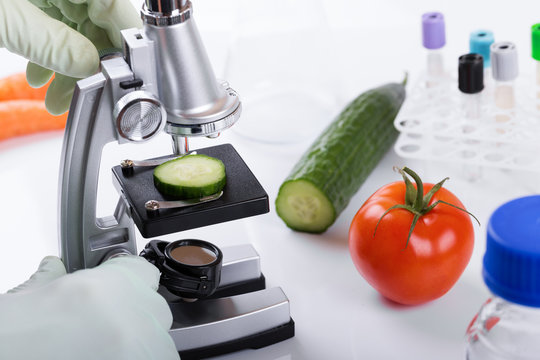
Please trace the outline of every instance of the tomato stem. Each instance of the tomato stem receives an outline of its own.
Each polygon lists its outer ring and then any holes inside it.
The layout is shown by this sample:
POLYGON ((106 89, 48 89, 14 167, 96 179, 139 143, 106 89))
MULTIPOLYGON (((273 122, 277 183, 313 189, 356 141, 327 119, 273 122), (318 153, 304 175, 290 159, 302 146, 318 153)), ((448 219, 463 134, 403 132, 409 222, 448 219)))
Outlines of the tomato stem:
POLYGON ((441 189, 445 181, 449 179, 448 177, 435 184, 425 196, 423 194, 423 183, 420 177, 413 171, 407 167, 401 168, 394 167, 394 169, 402 175, 406 187, 405 196, 405 204, 397 204, 387 209, 379 219, 374 230, 373 236, 374 238, 379 225, 383 218, 391 211, 395 209, 404 209, 410 212, 414 215, 409 231, 406 244, 404 250, 407 248, 410 238, 419 219, 434 208, 441 203, 465 212, 474 218, 480 226, 479 220, 471 213, 467 210, 442 200, 436 200, 433 204, 429 205, 433 196, 441 189), (416 182, 416 188, 412 183, 409 178, 409 175, 416 182))
POLYGON ((423 183, 420 177, 414 172, 405 166, 404 168, 400 170, 411 176, 414 180, 417 186, 415 191, 416 193, 415 200, 412 206, 417 212, 421 212, 423 208, 424 201, 423 196, 423 183))

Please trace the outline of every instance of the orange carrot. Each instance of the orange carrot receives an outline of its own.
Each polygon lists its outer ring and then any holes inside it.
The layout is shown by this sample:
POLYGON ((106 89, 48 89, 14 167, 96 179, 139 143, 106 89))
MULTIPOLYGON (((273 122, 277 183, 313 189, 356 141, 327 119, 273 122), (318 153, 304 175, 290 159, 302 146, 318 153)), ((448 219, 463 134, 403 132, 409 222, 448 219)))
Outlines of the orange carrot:
POLYGON ((0 101, 24 99, 44 100, 47 89, 51 81, 42 87, 38 88, 32 88, 27 82, 25 73, 16 73, 0 79, 0 101))
POLYGON ((13 137, 35 133, 44 131, 59 130, 64 128, 66 123, 68 112, 59 116, 54 116, 48 113, 43 100, 10 100, 8 101, 0 101, 0 141, 13 137))

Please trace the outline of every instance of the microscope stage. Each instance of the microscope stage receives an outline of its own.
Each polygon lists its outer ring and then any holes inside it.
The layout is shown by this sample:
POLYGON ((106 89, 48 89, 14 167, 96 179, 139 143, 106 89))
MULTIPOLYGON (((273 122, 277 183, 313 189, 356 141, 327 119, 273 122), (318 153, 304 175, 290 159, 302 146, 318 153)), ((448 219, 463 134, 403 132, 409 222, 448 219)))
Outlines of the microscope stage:
POLYGON ((154 167, 134 167, 130 173, 124 172, 120 166, 116 166, 112 169, 114 184, 126 201, 133 220, 143 237, 149 238, 242 218, 262 214, 269 212, 268 195, 232 145, 225 144, 207 148, 196 149, 197 153, 206 155, 220 159, 225 165, 227 182, 220 199, 184 208, 168 209, 160 209, 156 211, 147 211, 144 204, 149 200, 166 201, 175 200, 160 193, 154 185, 153 176, 154 167))

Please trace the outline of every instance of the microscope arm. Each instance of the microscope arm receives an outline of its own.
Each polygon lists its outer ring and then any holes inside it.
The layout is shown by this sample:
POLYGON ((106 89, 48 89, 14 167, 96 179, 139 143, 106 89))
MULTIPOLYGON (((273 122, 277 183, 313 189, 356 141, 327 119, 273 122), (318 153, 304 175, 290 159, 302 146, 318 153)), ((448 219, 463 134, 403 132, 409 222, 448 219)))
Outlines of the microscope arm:
POLYGON ((103 218, 96 218, 97 188, 102 149, 107 143, 118 140, 112 117, 113 101, 123 94, 111 94, 111 92, 119 92, 117 82, 132 79, 133 74, 123 58, 115 58, 102 62, 103 72, 79 81, 75 89, 66 127, 60 167, 59 202, 59 222, 60 250, 62 259, 69 273, 79 269, 94 267, 115 252, 136 253, 134 228, 125 209, 125 203, 121 198, 114 215, 103 218))

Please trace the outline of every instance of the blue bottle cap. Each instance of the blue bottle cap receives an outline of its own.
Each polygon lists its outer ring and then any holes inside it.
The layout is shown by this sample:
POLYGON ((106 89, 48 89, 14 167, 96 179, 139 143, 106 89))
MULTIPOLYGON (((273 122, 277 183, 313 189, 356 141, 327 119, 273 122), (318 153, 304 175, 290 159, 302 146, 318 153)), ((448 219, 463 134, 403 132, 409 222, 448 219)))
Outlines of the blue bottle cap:
POLYGON ((491 66, 490 57, 490 47, 494 40, 494 36, 492 31, 486 30, 479 30, 473 31, 470 35, 470 39, 469 43, 470 47, 470 53, 476 53, 482 55, 484 59, 484 67, 486 68, 491 66))
POLYGON ((487 244, 483 262, 483 278, 491 292, 511 302, 532 307, 540 307, 540 195, 534 195, 513 200, 499 207, 492 215, 489 221, 487 232, 487 244))

